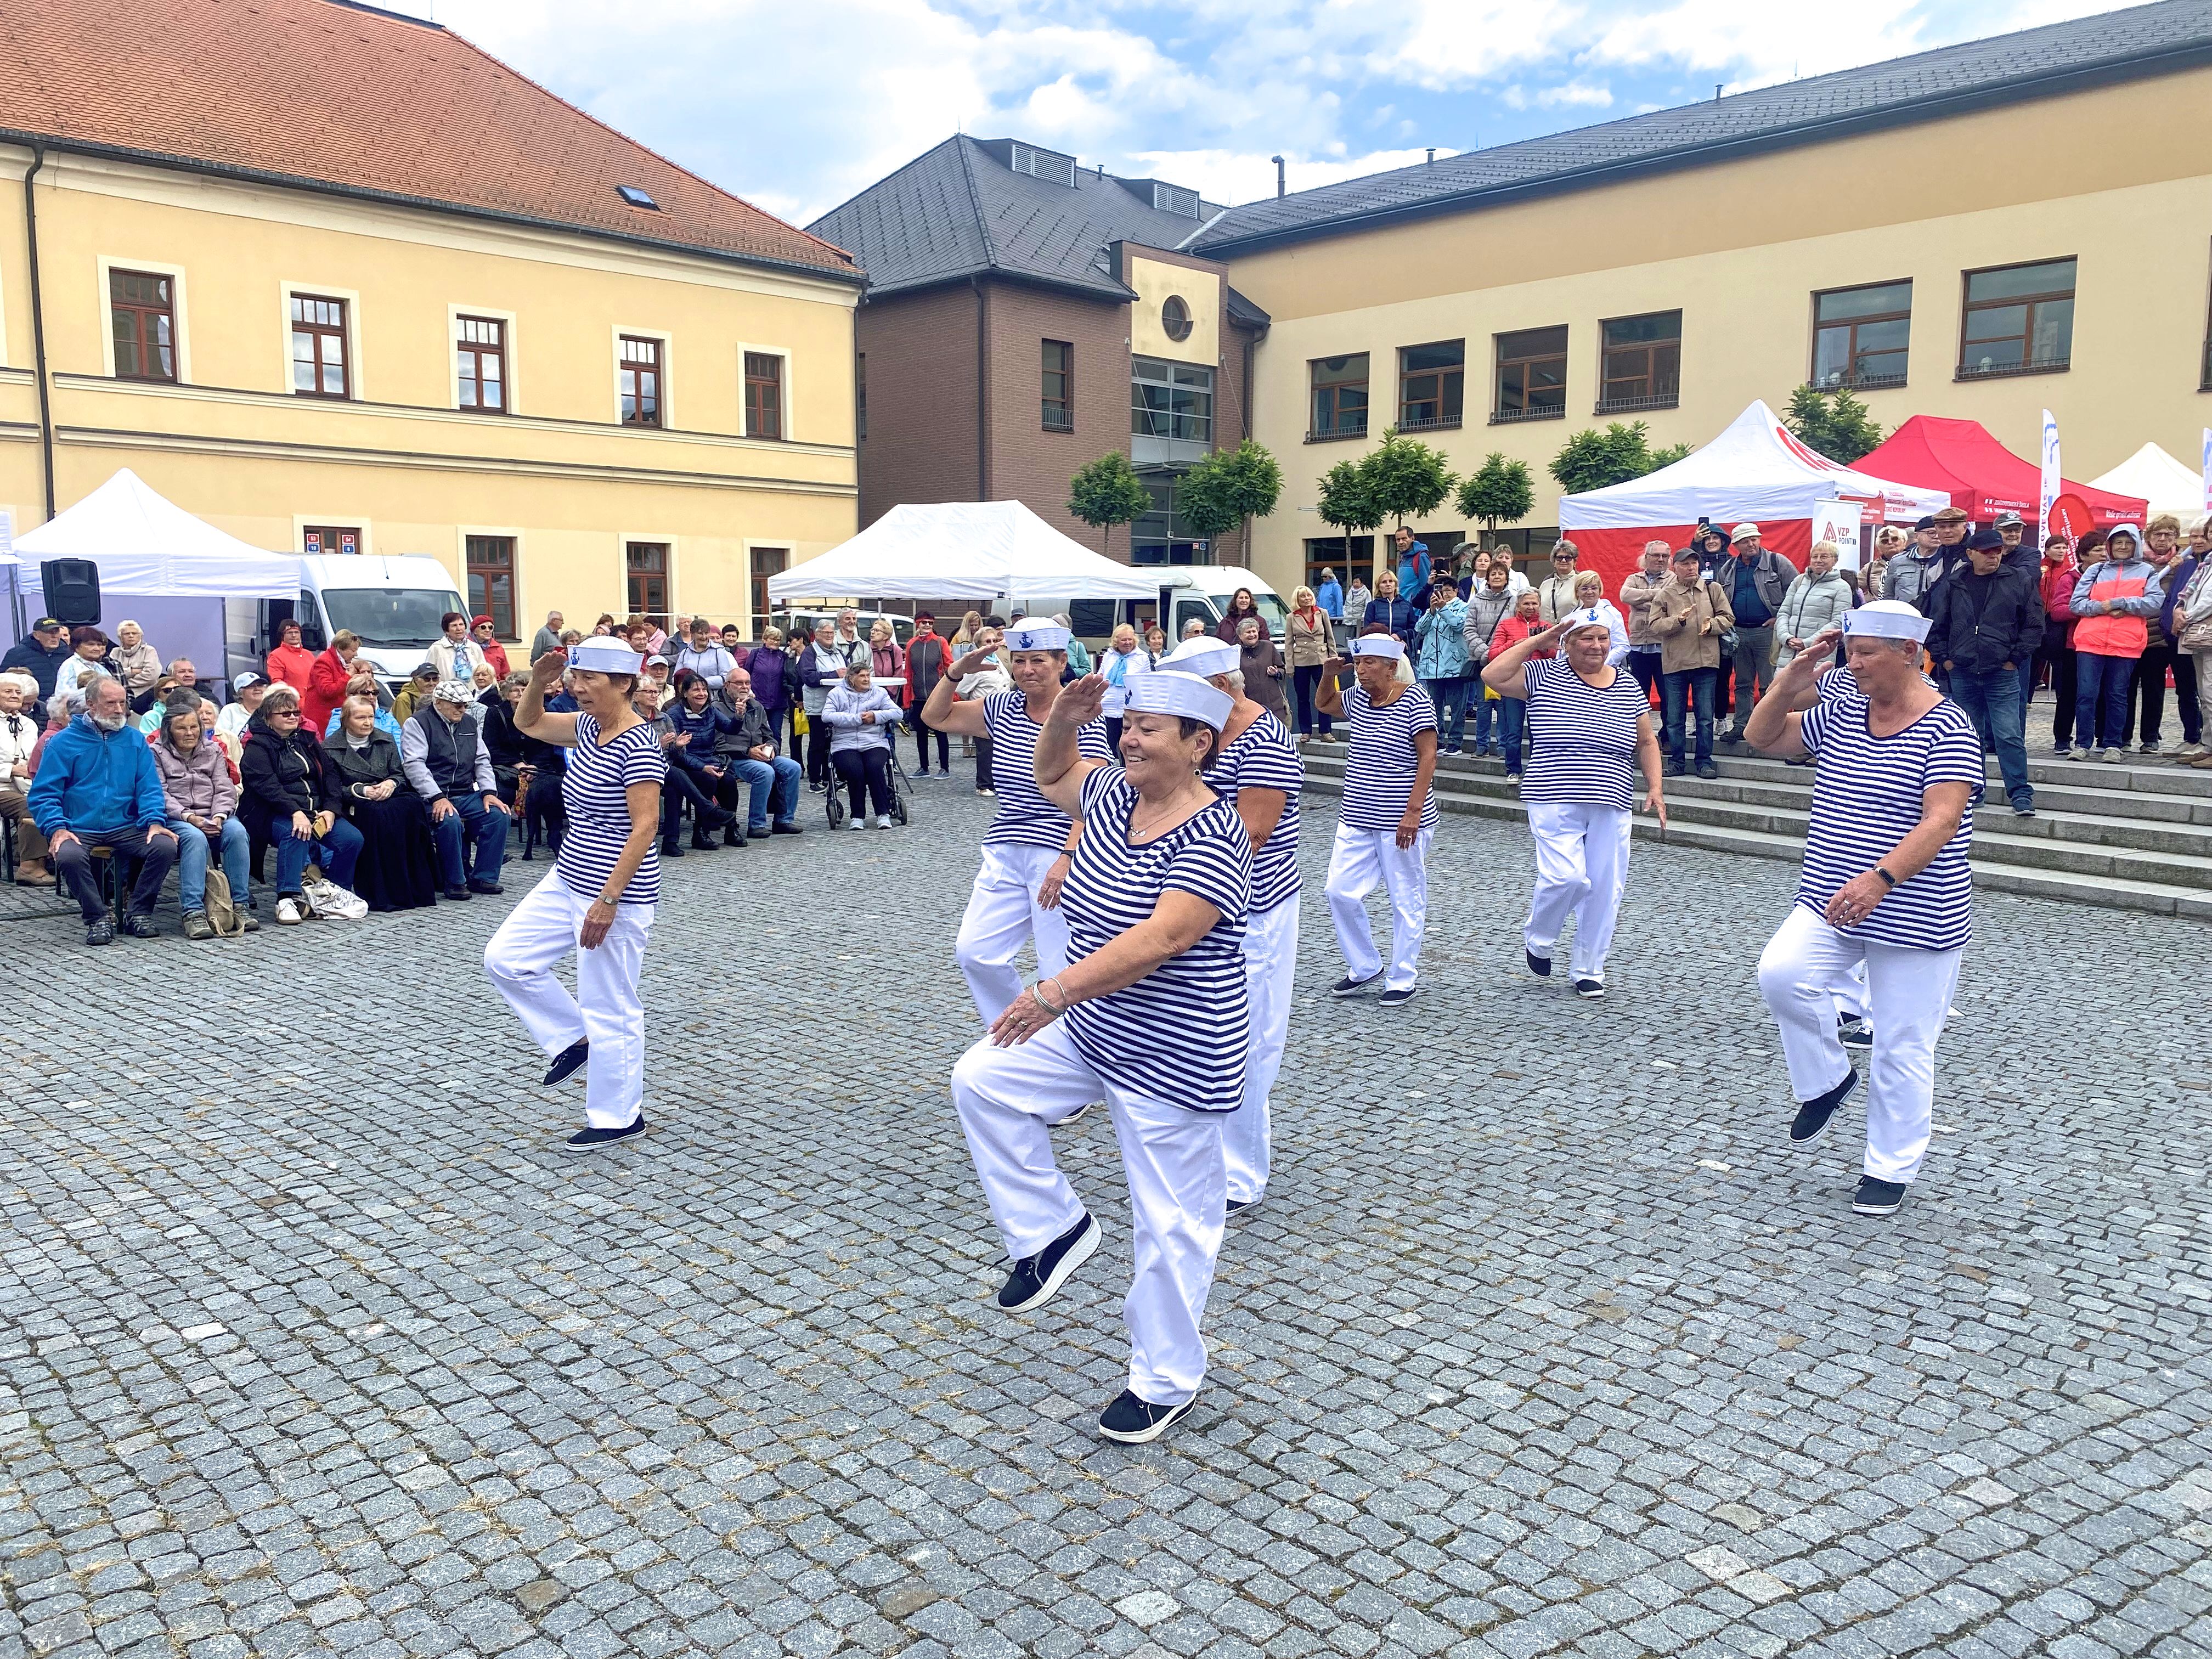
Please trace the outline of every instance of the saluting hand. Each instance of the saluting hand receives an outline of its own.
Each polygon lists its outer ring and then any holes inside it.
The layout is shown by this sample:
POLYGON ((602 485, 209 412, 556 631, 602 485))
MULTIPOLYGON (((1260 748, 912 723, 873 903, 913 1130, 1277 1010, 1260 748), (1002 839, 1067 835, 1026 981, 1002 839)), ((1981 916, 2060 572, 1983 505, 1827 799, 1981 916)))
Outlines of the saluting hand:
POLYGON ((1051 720, 1079 726, 1086 724, 1100 716, 1107 685, 1103 675, 1094 672, 1063 686, 1054 701, 1050 716, 1051 720))

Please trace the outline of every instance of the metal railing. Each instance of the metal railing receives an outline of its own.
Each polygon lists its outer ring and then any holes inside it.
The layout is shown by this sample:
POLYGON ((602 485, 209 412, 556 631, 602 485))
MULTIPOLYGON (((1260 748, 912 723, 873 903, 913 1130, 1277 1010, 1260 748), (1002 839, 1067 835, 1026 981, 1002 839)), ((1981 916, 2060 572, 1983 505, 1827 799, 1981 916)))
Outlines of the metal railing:
POLYGON ((1334 428, 1309 429, 1304 441, 1308 444, 1362 438, 1367 436, 1367 422, 1364 416, 1354 422, 1342 422, 1334 428))
POLYGON ((1955 373, 1955 380, 1967 380, 2009 377, 2067 371, 2070 368, 2070 354, 2066 356, 2029 361, 2025 362, 1983 365, 1959 364, 1955 373))
POLYGON ((1538 405, 1513 409, 1494 409, 1489 417, 1490 425, 1565 418, 1566 410, 1564 403, 1557 405, 1538 405))
POLYGON ((1594 415, 1604 415, 1668 410, 1679 407, 1680 395, 1677 391, 1651 396, 1611 399, 1601 398, 1594 406, 1594 415))

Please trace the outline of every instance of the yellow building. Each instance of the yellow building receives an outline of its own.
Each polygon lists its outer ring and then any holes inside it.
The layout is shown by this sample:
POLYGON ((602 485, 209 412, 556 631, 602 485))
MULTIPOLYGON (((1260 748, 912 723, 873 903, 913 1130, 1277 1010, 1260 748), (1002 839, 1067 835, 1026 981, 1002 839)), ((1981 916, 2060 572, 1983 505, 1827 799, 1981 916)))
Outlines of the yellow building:
MULTIPOLYGON (((2152 440, 2192 462, 2211 416, 2207 289, 2212 276, 2212 147, 2188 114, 2212 100, 2212 15, 2193 0, 2169 1, 1456 157, 1233 209, 1192 242, 1273 318, 1255 367, 1255 432, 1285 464, 1283 505, 1255 527, 1255 568, 1280 590, 1348 551, 1315 513, 1319 475, 1396 424, 1441 448, 1463 476, 1493 450, 1527 463, 1537 485, 1534 509, 1510 540, 1539 554, 1556 533, 1559 489, 1546 469, 1571 432, 1613 420, 1648 422, 1652 446, 1705 442, 1758 397, 1779 408, 1806 381, 1853 386, 1886 429, 1917 413, 1977 419, 2017 453, 2036 455, 2042 408, 2059 419, 2069 476, 2094 478, 2152 440)), ((1420 532, 1436 552, 1469 530, 1448 503, 1420 532)))
POLYGON ((24 532, 128 466, 174 501, 248 542, 275 550, 436 556, 507 639, 526 641, 549 608, 587 629, 600 611, 744 620, 763 609, 766 577, 853 534, 856 513, 853 317, 861 280, 849 256, 727 194, 605 127, 436 25, 327 0, 46 0, 10 20, 11 56, 0 59, 0 503, 24 532))

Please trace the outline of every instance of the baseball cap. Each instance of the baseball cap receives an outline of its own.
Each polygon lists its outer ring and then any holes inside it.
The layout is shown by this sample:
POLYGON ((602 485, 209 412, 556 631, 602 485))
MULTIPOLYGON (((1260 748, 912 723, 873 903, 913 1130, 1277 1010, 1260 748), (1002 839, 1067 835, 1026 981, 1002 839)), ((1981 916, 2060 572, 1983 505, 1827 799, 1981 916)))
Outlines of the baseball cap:
POLYGON ((59 631, 64 626, 58 619, 51 617, 41 617, 32 623, 32 632, 59 631))
POLYGON ((240 691, 253 685, 265 684, 265 677, 250 670, 239 673, 232 681, 234 691, 240 691))
POLYGON ((1932 515, 1921 517, 1914 526, 1915 532, 1929 530, 1935 527, 1936 519, 1932 515))
POLYGON ((1994 522, 1996 527, 2000 530, 2010 527, 2024 527, 2024 520, 2020 514, 2008 510, 1997 515, 1994 522))
POLYGON ((1996 529, 1992 528, 1977 532, 1969 538, 1967 546, 1971 550, 1990 551, 2002 550, 2002 538, 1996 529))

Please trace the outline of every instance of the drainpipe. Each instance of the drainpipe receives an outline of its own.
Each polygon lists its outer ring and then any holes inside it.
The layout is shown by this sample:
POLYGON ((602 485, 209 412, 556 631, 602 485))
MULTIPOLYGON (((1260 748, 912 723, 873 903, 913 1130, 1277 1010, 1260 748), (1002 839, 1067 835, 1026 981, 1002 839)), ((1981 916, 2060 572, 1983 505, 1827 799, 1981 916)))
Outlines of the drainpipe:
POLYGON ((977 501, 990 501, 988 463, 989 402, 988 392, 988 312, 987 294, 979 277, 971 276, 970 282, 975 298, 977 398, 976 404, 976 429, 977 501))
POLYGON ((34 365, 37 381, 45 512, 49 521, 57 514, 53 433, 45 337, 33 179, 46 162, 43 146, 33 145, 33 163, 24 176, 25 202, 34 349, 34 365))

